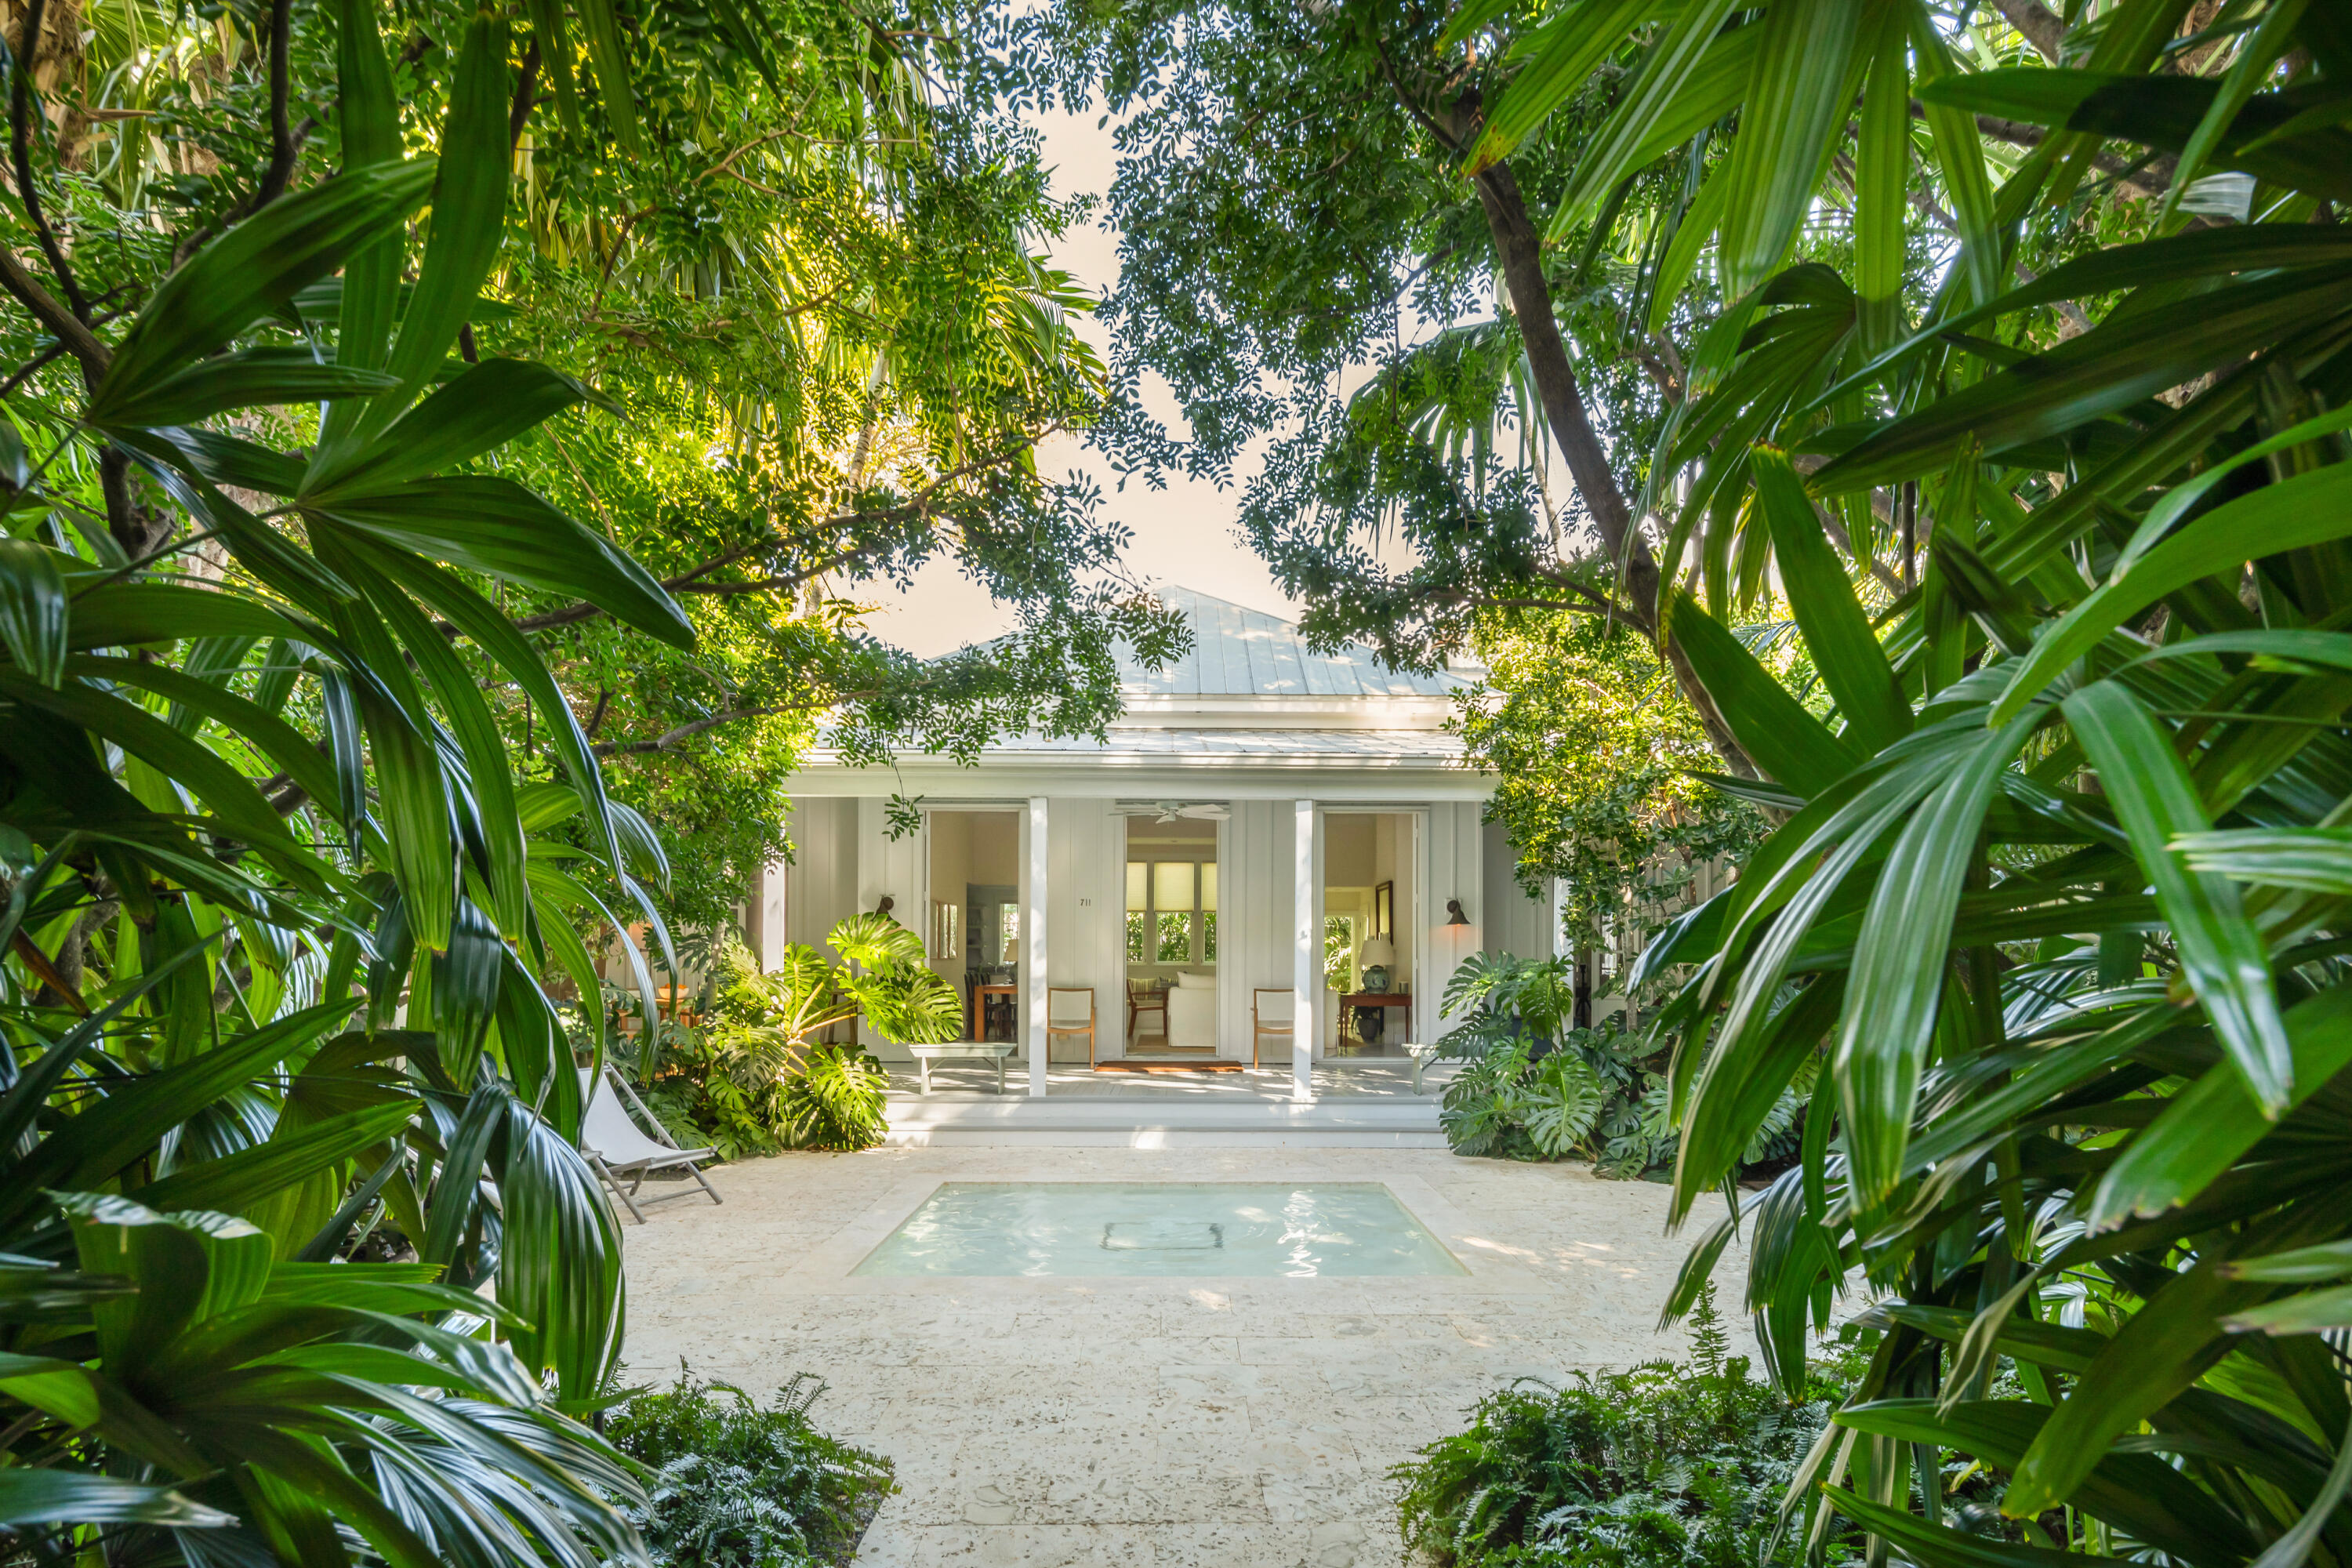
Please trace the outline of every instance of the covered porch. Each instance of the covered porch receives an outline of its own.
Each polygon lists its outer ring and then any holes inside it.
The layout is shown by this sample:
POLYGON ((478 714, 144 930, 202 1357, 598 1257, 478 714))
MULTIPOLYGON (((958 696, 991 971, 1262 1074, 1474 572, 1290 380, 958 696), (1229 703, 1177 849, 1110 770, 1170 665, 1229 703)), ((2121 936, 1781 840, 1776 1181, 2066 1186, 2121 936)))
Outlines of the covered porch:
MULTIPOLYGON (((1549 910, 1517 889, 1499 836, 1480 823, 1478 800, 1251 799, 1232 780, 1223 800, 1036 795, 1017 802, 968 797, 923 806, 920 828, 894 837, 887 796, 801 796, 797 863, 768 878, 754 930, 762 949, 797 941, 819 946, 835 921, 884 907, 925 937, 929 963, 965 1000, 965 1037, 1006 1046, 1012 1084, 1028 1094, 1168 1095, 1195 1079, 1219 1079, 1225 1097, 1276 1092, 1301 1101, 1411 1079, 1406 1045, 1434 1040, 1447 1026, 1438 1002, 1456 965, 1484 948, 1548 952, 1549 910)), ((968 1079, 993 1089, 994 1064, 977 1060, 932 1064, 935 1093, 968 1079)), ((916 1067, 907 1049, 870 1034, 861 1043, 913 1085, 916 1067)), ((1458 774, 1447 783, 1469 795, 1477 784, 1458 774)))
MULTIPOLYGON (((1493 782, 1465 767, 1459 740, 1448 729, 1461 677, 1388 672, 1363 649, 1315 652, 1288 622, 1195 593, 1166 594, 1192 620, 1192 651, 1176 668, 1128 671, 1125 714, 1102 737, 1024 735, 992 746, 970 767, 945 757, 902 757, 894 769, 860 769, 821 752, 793 782, 795 859, 762 875, 747 922, 763 965, 792 942, 821 946, 835 921, 880 909, 924 936, 928 963, 963 999, 965 1037, 1006 1052, 1007 1087, 1030 1098, 1131 1102, 1376 1098, 1412 1076, 1404 1047, 1441 1037, 1443 991, 1460 963, 1484 949, 1548 956, 1554 925, 1549 904, 1520 890, 1505 836, 1481 820, 1493 782)), ((998 1061, 934 1062, 934 1089, 993 1091, 998 1061)), ((910 1053, 868 1032, 860 1043, 913 1085, 910 1053)))

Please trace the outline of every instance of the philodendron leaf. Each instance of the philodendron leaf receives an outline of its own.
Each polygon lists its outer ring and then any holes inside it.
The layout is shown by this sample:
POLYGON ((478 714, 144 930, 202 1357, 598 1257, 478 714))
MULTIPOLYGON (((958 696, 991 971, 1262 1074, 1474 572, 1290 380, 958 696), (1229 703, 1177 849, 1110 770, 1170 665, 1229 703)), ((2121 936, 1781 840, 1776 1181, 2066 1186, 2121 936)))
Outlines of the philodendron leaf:
POLYGON ((62 682, 68 643, 69 606, 63 576, 56 552, 30 540, 0 538, 0 639, 17 666, 43 686, 55 690, 62 682))

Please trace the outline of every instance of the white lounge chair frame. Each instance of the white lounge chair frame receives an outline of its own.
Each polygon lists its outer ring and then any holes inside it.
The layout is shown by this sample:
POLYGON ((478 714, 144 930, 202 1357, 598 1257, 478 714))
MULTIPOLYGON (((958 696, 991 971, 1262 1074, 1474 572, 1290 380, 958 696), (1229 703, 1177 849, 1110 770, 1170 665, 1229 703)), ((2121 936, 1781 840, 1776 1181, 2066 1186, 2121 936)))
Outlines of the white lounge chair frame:
POLYGON ((645 1223, 645 1206, 696 1194, 691 1189, 640 1198, 638 1193, 646 1175, 656 1171, 683 1168, 716 1205, 724 1201, 699 1170, 698 1163, 714 1156, 715 1148, 680 1149, 621 1075, 607 1063, 600 1083, 592 1069, 580 1069, 586 1103, 583 1114, 581 1149, 589 1164, 638 1224, 645 1223), (621 1178, 631 1178, 625 1189, 621 1178))

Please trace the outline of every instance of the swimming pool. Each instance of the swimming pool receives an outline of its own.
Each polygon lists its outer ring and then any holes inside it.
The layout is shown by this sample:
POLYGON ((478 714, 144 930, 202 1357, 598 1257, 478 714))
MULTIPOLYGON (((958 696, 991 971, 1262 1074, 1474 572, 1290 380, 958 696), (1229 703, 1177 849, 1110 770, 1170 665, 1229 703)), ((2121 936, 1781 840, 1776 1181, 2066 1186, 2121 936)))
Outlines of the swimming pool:
POLYGON ((1467 1271, 1381 1184, 946 1183, 852 1271, 868 1277, 1185 1277, 1341 1278, 1462 1275, 1467 1271))

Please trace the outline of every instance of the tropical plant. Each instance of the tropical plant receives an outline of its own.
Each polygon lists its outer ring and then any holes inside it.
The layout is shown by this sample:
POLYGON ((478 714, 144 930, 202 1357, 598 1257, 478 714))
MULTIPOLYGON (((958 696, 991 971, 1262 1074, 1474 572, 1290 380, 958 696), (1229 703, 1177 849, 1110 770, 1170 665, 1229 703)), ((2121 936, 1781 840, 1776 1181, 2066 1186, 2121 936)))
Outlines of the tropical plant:
POLYGON ((887 1458, 837 1442, 816 1429, 807 1413, 824 1387, 808 1373, 792 1379, 763 1405, 734 1384, 701 1379, 682 1365, 678 1381, 665 1389, 635 1394, 612 1409, 604 1431, 615 1448, 650 1472, 645 1500, 625 1509, 656 1563, 668 1568, 824 1568, 848 1562, 873 1512, 897 1489, 887 1458))
POLYGON ((711 982, 716 993, 710 1020, 700 1029, 675 1030, 642 1073, 651 1105, 680 1117, 698 1137, 723 1139, 730 1152, 769 1152, 781 1146, 855 1150, 874 1146, 884 1134, 887 1073, 859 1047, 832 1045, 819 1037, 861 1018, 886 1039, 902 1043, 956 1039, 962 1028, 961 1003, 953 987, 928 966, 922 939, 884 913, 869 912, 845 918, 828 933, 827 943, 844 960, 836 966, 808 944, 790 944, 772 972, 761 972, 740 939, 729 934, 714 951, 711 982))
MULTIPOLYGON (((1440 1113, 1441 1128, 1458 1154, 1558 1160, 1576 1155, 1592 1160, 1596 1174, 1626 1179, 1665 1171, 1675 1160, 1680 1134, 1672 1106, 1669 1055, 1648 1031, 1629 1032, 1618 1013, 1595 1029, 1573 1026, 1577 961, 1569 957, 1528 962, 1506 953, 1478 953, 1458 967, 1444 994, 1444 1012, 1463 1021, 1439 1041, 1442 1055, 1468 1058, 1446 1087, 1440 1113)), ((1817 1064, 1807 1063, 1772 1102, 1737 1163, 1743 1179, 1751 1179, 1758 1165, 1777 1168, 1795 1155, 1817 1064)))
POLYGON ((776 1092, 777 1110, 789 1144, 849 1152, 879 1144, 887 1129, 887 1072, 871 1057, 855 1046, 819 1045, 812 1047, 797 1069, 780 1079, 776 1092))
POLYGON ((764 1043, 733 1030, 657 1020, 652 1051, 629 1065, 633 1083, 647 1109, 683 1148, 709 1147, 724 1161, 773 1152, 782 1146, 773 1107, 775 1070, 764 1043))
POLYGON ((1655 1089, 1665 1075, 1651 1041, 1622 1032, 1614 1017, 1597 1030, 1575 1027, 1576 965, 1570 957, 1529 962, 1507 953, 1480 953, 1458 965, 1443 995, 1443 1011, 1463 1020, 1438 1042, 1443 1056, 1468 1058, 1446 1086, 1439 1118, 1451 1147, 1460 1154, 1556 1160, 1579 1155, 1592 1159, 1602 1175, 1638 1175, 1672 1156, 1672 1130, 1654 1130, 1655 1089))
POLYGON ((786 946, 774 971, 761 972, 740 942, 728 945, 719 980, 719 1009, 731 1022, 768 1032, 787 1059, 799 1058, 823 1032, 860 1017, 887 1039, 900 1043, 952 1040, 962 1026, 961 1003, 953 987, 929 967, 922 937, 884 912, 869 911, 843 918, 827 934, 826 943, 842 962, 831 965, 816 949, 802 942, 786 946))
POLYGON ((1452 1148, 1460 1154, 1559 1159, 1580 1152, 1608 1108, 1608 1094, 1601 1081, 1572 1051, 1557 1050, 1533 1062, 1525 1045, 1512 1044, 1492 1048, 1457 1072, 1445 1088, 1439 1121, 1452 1148))
MULTIPOLYGON (((509 478, 452 473, 593 395, 572 378, 520 359, 456 363, 507 212, 508 26, 488 11, 452 27, 449 95, 402 105, 377 16, 357 1, 331 8, 334 176, 293 182, 286 5, 265 44, 278 152, 242 202, 157 255, 152 230, 88 228, 59 240, 88 191, 70 170, 31 162, 40 88, 23 68, 9 77, 15 174, 6 222, 45 271, 0 255, 0 282, 45 338, 8 385, 61 363, 0 426, 8 539, 0 542, 0 1526, 28 1560, 610 1563, 643 1558, 612 1501, 638 1495, 628 1465, 565 1414, 594 1397, 618 1355, 624 1289, 615 1224, 577 1151, 581 1075, 547 986, 596 984, 573 920, 662 876, 662 855, 642 817, 607 799, 594 753, 542 660, 491 597, 502 582, 583 598, 660 638, 691 641, 685 616, 630 558, 509 478), (534 713, 566 782, 519 782, 482 693, 489 671, 534 713), (381 1229, 414 1250, 401 1262, 340 1261, 381 1229)), ((39 3, 24 12, 19 39, 46 37, 39 3)))
MULTIPOLYGON (((2342 824, 2352 792, 2352 665, 2344 244, 2328 216, 2342 199, 2352 60, 2340 9, 2273 4, 2184 34, 2185 6, 2130 0, 2052 30, 2069 66, 1958 71, 1939 38, 1889 32, 1866 55, 1862 156, 1909 155, 1908 117, 1872 118, 1879 76, 1912 71, 1933 128, 2002 115, 2039 141, 1967 219, 1958 265, 1910 321, 1876 315, 1871 281, 1806 266, 1766 280, 1725 317, 1717 379, 1662 455, 1656 483, 1747 497, 1674 521, 1701 554, 1728 528, 1769 553, 1835 711, 1825 723, 1783 696, 1696 597, 1676 595, 1666 617, 1769 782, 1746 791, 1785 816, 1729 891, 1677 922, 1643 960, 1684 983, 1662 1026, 1675 1041, 1675 1215, 1724 1181, 1779 1098, 1824 1053, 1796 1165, 1753 1205, 1748 1298, 1773 1375, 1795 1394, 1808 1325, 1826 1326, 1854 1272, 1890 1299, 1885 1340, 1791 1489, 1792 1508, 1838 1511, 1920 1563, 2050 1561, 2049 1551, 2278 1565, 2340 1553, 2352 1452, 2340 1357, 2320 1335, 2352 1324, 2336 1261, 2352 1251, 2336 1191, 2352 1020, 2342 824), (2077 223, 2076 186, 2115 138, 2161 190, 2142 238, 2094 249, 2004 293, 2020 227, 2077 223), (1875 621, 1853 584, 1872 565, 1825 531, 1894 495, 1898 596, 1875 621), (2001 1478, 1999 1504, 2022 1545, 1963 1528, 1938 1478, 1951 1450, 2001 1478), (2064 303, 2088 329, 2038 338, 2038 311, 2064 303), (2018 1398, 1990 1387, 2002 1357, 2018 1365, 2018 1398)), ((1751 100, 1740 136, 1774 135, 1845 99, 1751 100)), ((1767 12, 1760 49, 1831 9, 1783 0, 1767 12)), ((1695 1250, 1681 1301, 1730 1237, 1727 1223, 1695 1250)))
POLYGON ((1689 1363, 1653 1362, 1622 1373, 1576 1373, 1557 1387, 1522 1379, 1479 1400, 1465 1429, 1427 1445, 1394 1470, 1402 1535, 1419 1558, 1453 1568, 1790 1568, 1808 1561, 1849 1561, 1856 1552, 1853 1532, 1843 1531, 1813 1544, 1780 1530, 1779 1500, 1851 1382, 1853 1366, 1817 1363, 1793 1405, 1774 1387, 1751 1377, 1745 1358, 1731 1358, 1708 1289, 1698 1300, 1689 1363))

